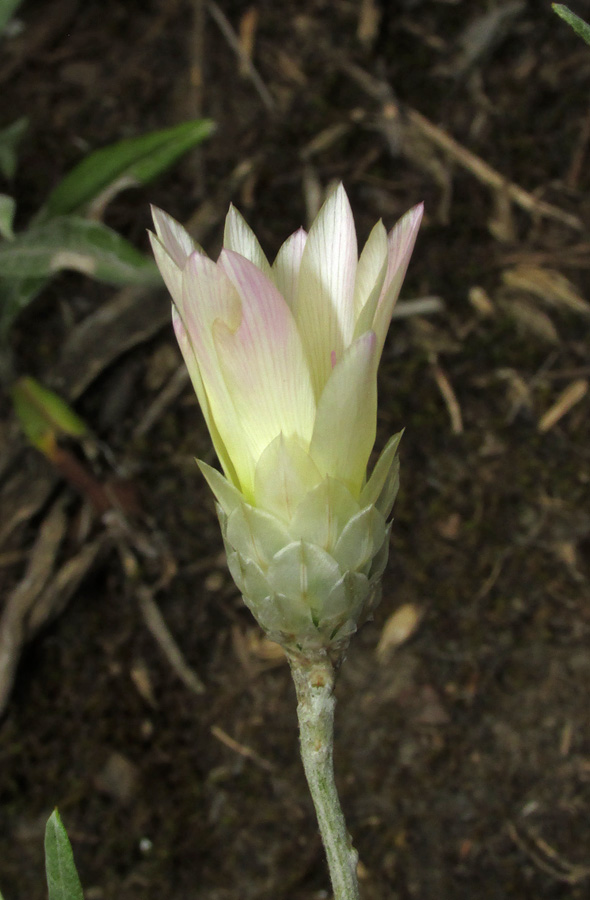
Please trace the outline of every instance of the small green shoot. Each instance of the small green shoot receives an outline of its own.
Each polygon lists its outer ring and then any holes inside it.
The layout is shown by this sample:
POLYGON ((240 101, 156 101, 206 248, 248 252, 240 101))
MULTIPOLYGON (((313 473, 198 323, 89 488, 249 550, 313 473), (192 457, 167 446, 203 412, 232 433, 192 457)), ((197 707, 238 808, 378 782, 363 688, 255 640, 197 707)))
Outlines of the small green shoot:
POLYGON ((590 25, 574 13, 566 6, 562 4, 553 3, 552 8, 556 14, 569 24, 572 28, 586 43, 590 45, 590 25))

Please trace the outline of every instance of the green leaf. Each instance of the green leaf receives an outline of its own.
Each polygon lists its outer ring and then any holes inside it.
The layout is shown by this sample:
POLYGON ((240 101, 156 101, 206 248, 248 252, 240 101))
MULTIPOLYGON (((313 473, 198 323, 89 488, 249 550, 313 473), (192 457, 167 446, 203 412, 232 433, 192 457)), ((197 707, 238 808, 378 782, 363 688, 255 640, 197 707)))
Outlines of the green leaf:
POLYGON ((561 4, 553 3, 552 8, 556 14, 569 24, 578 35, 584 39, 586 43, 590 45, 590 25, 581 18, 575 14, 567 7, 561 4))
POLYGON ((14 198, 6 194, 0 194, 0 235, 6 239, 10 240, 14 239, 13 224, 16 204, 14 198))
POLYGON ((214 127, 210 120, 199 119, 137 137, 126 139, 92 153, 67 174, 50 195, 37 217, 38 222, 54 216, 85 210, 89 204, 93 204, 95 217, 119 191, 130 186, 145 184, 168 168, 182 155, 210 135, 214 127))
POLYGON ((48 900, 84 900, 82 888, 75 865, 71 846, 67 834, 56 809, 48 820, 45 835, 45 850, 46 872, 48 891, 48 900))
POLYGON ((47 283, 47 278, 21 279, 23 278, 9 280, 0 278, 0 340, 5 337, 12 323, 22 309, 32 301, 47 283))
POLYGON ((11 241, 0 245, 0 279, 33 279, 47 277, 66 269, 82 272, 100 281, 116 285, 155 285, 161 282, 155 263, 143 255, 115 231, 100 223, 72 216, 63 216, 42 225, 34 226, 11 241))
POLYGON ((28 120, 24 117, 17 120, 10 125, 0 131, 0 171, 6 179, 11 179, 15 174, 17 163, 17 157, 16 153, 18 145, 24 134, 28 126, 28 120))
POLYGON ((0 0, 0 35, 6 25, 13 15, 16 10, 21 4, 23 0, 0 0))
POLYGON ((19 378, 12 388, 11 392, 14 409, 25 435, 31 444, 44 452, 54 445, 58 436, 65 435, 80 439, 88 433, 87 425, 60 396, 46 388, 29 375, 19 378))

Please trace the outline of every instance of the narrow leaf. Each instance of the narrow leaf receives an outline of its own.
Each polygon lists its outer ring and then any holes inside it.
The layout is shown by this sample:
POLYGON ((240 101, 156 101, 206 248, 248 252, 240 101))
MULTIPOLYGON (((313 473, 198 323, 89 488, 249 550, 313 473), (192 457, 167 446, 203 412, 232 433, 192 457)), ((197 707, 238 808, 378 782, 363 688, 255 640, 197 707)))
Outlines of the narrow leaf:
POLYGON ((82 889, 75 865, 71 846, 67 834, 56 809, 48 820, 45 835, 45 850, 46 872, 48 891, 48 900, 84 900, 82 889))
POLYGON ((50 195, 36 220, 43 221, 55 216, 82 211, 91 203, 102 208, 121 190, 129 186, 147 183, 176 162, 179 157, 210 135, 214 126, 210 120, 200 119, 182 123, 171 128, 123 140, 92 153, 67 174, 50 195))
POLYGON ((561 4, 553 3, 552 8, 556 14, 569 24, 576 33, 585 40, 586 43, 590 45, 590 25, 574 13, 566 6, 561 4))
POLYGON ((22 0, 0 0, 0 35, 6 25, 22 2, 22 0))
POLYGON ((33 227, 10 242, 0 246, 0 277, 7 279, 38 278, 47 277, 66 269, 78 271, 104 282, 117 285, 137 284, 142 285, 159 284, 160 277, 155 263, 145 257, 120 235, 103 224, 72 216, 63 216, 43 225, 33 227))
POLYGON ((27 376, 19 379, 13 387, 11 392, 14 409, 23 430, 30 443, 44 452, 53 446, 58 435, 66 435, 77 438, 82 438, 88 433, 86 424, 61 397, 43 386, 32 377, 27 376))
POLYGON ((28 126, 28 120, 25 118, 20 118, 4 129, 0 130, 0 171, 6 179, 11 179, 15 174, 17 163, 17 151, 18 145, 28 126))
POLYGON ((14 198, 6 194, 0 194, 0 235, 7 240, 12 240, 14 236, 13 227, 13 223, 16 205, 14 198))
POLYGON ((6 335, 16 317, 23 308, 37 296, 47 282, 46 278, 24 279, 6 279, 0 278, 0 340, 6 335))

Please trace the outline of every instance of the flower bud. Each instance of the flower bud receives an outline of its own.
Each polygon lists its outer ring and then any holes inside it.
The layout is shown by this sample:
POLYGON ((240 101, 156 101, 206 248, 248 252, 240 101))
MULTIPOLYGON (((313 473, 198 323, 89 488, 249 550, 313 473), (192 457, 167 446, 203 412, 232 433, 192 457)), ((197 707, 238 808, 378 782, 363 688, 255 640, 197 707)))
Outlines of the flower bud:
POLYGON ((341 186, 325 202, 308 235, 301 229, 284 243, 271 267, 254 235, 233 206, 227 216, 223 252, 214 264, 171 217, 155 209, 156 235, 151 235, 157 263, 173 298, 173 324, 224 474, 200 462, 199 466, 215 495, 230 571, 249 608, 268 635, 290 651, 311 654, 326 650, 337 653, 346 645, 360 618, 370 613, 377 602, 389 544, 388 518, 398 489, 398 434, 388 442, 367 482, 367 465, 376 435, 377 368, 392 313, 413 248, 422 213, 421 205, 406 214, 388 236, 381 222, 376 225, 358 259, 354 222, 346 194, 341 186))

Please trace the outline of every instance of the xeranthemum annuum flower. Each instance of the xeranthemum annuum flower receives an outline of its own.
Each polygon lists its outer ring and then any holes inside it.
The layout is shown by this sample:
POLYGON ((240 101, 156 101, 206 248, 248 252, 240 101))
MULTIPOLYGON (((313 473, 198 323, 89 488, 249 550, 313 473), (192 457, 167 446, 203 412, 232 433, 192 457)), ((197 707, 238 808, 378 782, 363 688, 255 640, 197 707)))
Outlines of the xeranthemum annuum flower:
POLYGON ((397 434, 389 440, 367 482, 367 465, 376 435, 378 363, 421 220, 422 205, 412 208, 388 234, 381 220, 374 227, 359 258, 353 216, 342 185, 326 200, 308 234, 301 228, 285 241, 271 267, 252 230, 232 206, 225 223, 224 248, 214 263, 175 220, 160 210, 153 210, 156 235, 150 235, 156 260, 172 297, 174 329, 224 473, 198 462, 215 496, 231 574, 250 609, 269 636, 294 653, 338 652, 346 645, 361 616, 369 613, 376 603, 389 548, 389 516, 398 488, 397 434))

